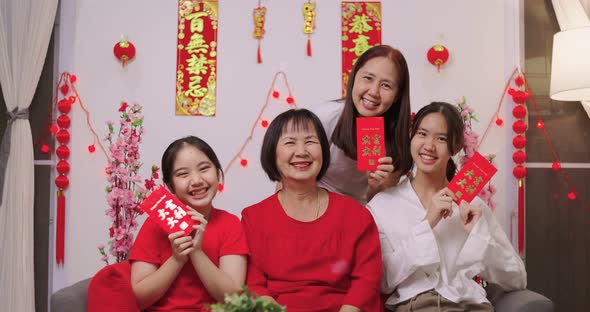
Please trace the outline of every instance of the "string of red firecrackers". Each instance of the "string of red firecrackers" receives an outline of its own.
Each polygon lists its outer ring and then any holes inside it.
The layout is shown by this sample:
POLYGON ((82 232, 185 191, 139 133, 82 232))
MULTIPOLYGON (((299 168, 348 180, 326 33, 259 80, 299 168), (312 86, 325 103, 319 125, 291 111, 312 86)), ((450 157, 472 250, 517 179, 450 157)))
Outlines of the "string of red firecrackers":
POLYGON ((258 40, 257 55, 257 62, 258 64, 262 63, 261 48, 261 41, 264 37, 265 31, 265 24, 267 8, 261 6, 261 2, 262 1, 258 0, 258 5, 255 9, 254 7, 253 12, 254 28, 253 37, 258 40))
MULTIPOLYGON (((274 76, 269 90, 267 94, 265 102, 252 126, 248 136, 236 154, 231 159, 224 169, 224 174, 227 175, 233 164, 239 159, 240 165, 243 167, 247 167, 248 163, 248 159, 242 155, 243 152, 252 139, 254 132, 258 126, 265 128, 267 128, 269 124, 268 120, 263 118, 263 114, 267 107, 271 98, 278 99, 282 96, 275 88, 275 85, 278 78, 282 76, 289 94, 284 99, 287 104, 296 108, 298 108, 292 95, 292 92, 285 73, 279 70, 274 76)), ((224 188, 223 182, 218 185, 218 191, 222 192, 224 188)))
POLYGON ((316 6, 316 2, 312 2, 309 0, 303 4, 303 8, 304 26, 303 30, 307 37, 307 46, 306 53, 307 51, 307 56, 312 57, 311 40, 311 35, 313 34, 315 27, 315 20, 316 14, 315 10, 316 6))

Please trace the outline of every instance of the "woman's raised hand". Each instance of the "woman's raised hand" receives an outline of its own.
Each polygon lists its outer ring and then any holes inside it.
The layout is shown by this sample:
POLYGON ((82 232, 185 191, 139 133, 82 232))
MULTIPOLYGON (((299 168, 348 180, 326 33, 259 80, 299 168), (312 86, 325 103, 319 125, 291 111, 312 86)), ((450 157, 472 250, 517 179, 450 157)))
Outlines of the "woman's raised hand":
POLYGON ((171 246, 174 258, 180 262, 184 262, 188 259, 187 255, 188 255, 194 250, 193 241, 191 237, 185 235, 184 231, 180 231, 169 234, 168 236, 171 246))
POLYGON ((400 179, 400 172, 394 172, 395 168, 393 164, 393 158, 388 156, 378 159, 379 164, 376 171, 368 172, 368 193, 370 198, 377 193, 390 187, 398 184, 400 179))
POLYGON ((191 217, 192 220, 195 221, 194 230, 195 228, 194 236, 192 240, 195 250, 200 250, 202 246, 202 242, 204 233, 208 222, 202 214, 195 210, 189 207, 187 212, 191 217))
POLYGON ((463 226, 467 233, 470 233, 473 228, 480 218, 482 214, 481 208, 479 206, 471 205, 465 201, 461 201, 459 208, 460 208, 460 215, 463 226))
POLYGON ((430 205, 427 209, 427 214, 425 219, 428 221, 432 229, 438 224, 441 219, 449 217, 453 215, 452 204, 453 200, 455 197, 454 193, 449 189, 445 187, 434 195, 431 199, 430 205))

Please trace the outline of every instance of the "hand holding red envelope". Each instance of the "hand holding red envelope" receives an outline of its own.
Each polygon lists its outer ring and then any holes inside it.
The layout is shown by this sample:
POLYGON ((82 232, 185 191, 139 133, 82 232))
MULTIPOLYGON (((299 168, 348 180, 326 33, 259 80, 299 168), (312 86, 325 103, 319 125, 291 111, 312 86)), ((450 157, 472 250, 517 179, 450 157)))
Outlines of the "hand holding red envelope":
POLYGON ((372 171, 377 170, 378 163, 378 159, 385 156, 384 129, 384 121, 383 117, 356 117, 356 124, 357 146, 357 171, 372 171))
POLYGON ((481 190, 488 182, 497 171, 497 169, 485 158, 480 154, 476 152, 470 159, 454 177, 447 186, 455 195, 455 202, 459 205, 463 199, 464 200, 469 203, 477 196, 481 190))
POLYGON ((184 231, 185 235, 189 235, 194 230, 193 226, 195 223, 187 212, 188 208, 175 196, 164 187, 160 185, 140 204, 140 208, 144 210, 154 220, 169 234, 180 231, 184 231))

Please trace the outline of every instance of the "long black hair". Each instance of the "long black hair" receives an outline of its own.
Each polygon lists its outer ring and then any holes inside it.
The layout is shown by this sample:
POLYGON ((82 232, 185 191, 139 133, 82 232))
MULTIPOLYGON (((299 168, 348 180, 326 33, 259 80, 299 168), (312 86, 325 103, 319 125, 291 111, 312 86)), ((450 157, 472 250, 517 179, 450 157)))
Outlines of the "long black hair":
POLYGON ((349 158, 357 159, 356 132, 356 117, 360 116, 354 104, 352 94, 355 79, 358 72, 369 60, 378 57, 387 57, 394 65, 398 74, 398 81, 396 81, 398 92, 390 109, 383 114, 384 119, 386 155, 392 157, 395 169, 404 175, 412 168, 412 161, 409 140, 410 116, 411 111, 410 102, 410 80, 408 66, 403 54, 398 50, 388 45, 379 45, 369 49, 358 58, 352 70, 347 84, 346 95, 343 99, 344 103, 344 108, 332 134, 330 140, 344 152, 349 158))

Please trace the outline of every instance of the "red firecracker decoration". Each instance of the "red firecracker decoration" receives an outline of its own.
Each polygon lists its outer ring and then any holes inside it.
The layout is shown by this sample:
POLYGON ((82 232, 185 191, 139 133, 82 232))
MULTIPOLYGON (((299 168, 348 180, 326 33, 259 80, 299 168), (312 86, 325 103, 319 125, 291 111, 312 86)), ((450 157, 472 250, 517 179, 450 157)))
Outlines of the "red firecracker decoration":
POLYGON ((135 57, 136 51, 135 46, 129 41, 125 39, 123 39, 115 44, 114 49, 113 47, 113 52, 116 58, 121 62, 123 67, 125 67, 125 64, 130 61, 135 57))
POLYGON ((440 67, 448 61, 449 55, 448 49, 442 45, 434 45, 428 50, 427 54, 427 58, 429 62, 433 65, 437 67, 437 71, 440 72, 440 67))

